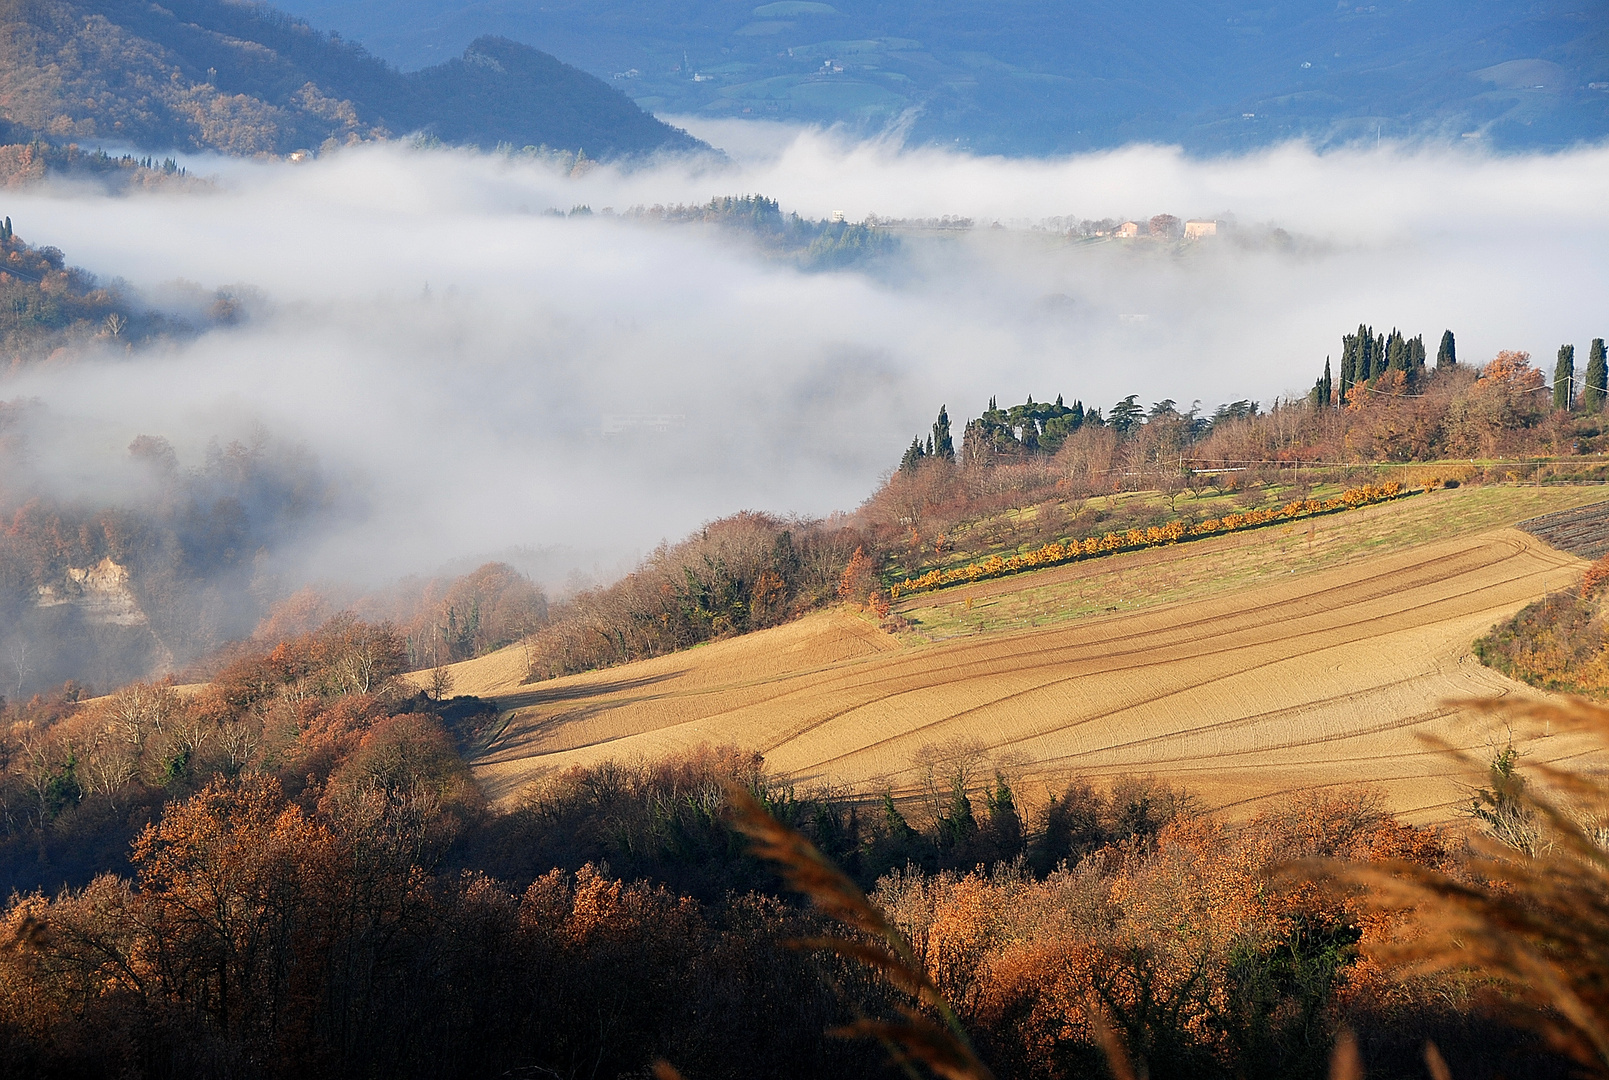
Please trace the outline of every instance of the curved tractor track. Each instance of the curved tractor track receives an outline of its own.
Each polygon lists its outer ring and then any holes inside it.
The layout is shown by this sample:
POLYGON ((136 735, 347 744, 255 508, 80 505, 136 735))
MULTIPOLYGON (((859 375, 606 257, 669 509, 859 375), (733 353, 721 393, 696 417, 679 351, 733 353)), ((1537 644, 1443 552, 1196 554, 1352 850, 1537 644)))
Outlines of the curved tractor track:
MULTIPOLYGON (((1024 631, 908 646, 849 615, 825 612, 784 627, 621 668, 522 687, 507 653, 462 665, 479 692, 511 712, 506 728, 472 763, 489 796, 506 804, 532 780, 558 767, 656 755, 705 743, 732 743, 763 751, 770 766, 802 783, 827 782, 915 795, 933 752, 971 754, 1023 781, 1029 798, 1072 775, 1150 774, 1189 786, 1211 805, 1248 811, 1293 792, 1340 785, 1375 785, 1392 808, 1420 819, 1442 818, 1467 797, 1451 763, 1419 737, 1432 735, 1479 752, 1508 736, 1497 721, 1471 718, 1447 700, 1512 693, 1518 685, 1480 666, 1468 653, 1472 638, 1525 603, 1574 581, 1585 563, 1512 528, 1375 555, 1328 570, 1278 577, 1228 594, 1024 631)), ((1530 750, 1543 760, 1580 753, 1580 744, 1559 736, 1530 750)))

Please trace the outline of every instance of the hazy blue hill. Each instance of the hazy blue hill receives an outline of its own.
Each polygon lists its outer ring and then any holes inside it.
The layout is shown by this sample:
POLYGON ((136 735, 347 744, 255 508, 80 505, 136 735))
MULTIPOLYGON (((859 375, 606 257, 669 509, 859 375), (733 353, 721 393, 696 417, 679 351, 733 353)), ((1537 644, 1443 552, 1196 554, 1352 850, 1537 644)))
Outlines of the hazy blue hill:
POLYGON ((558 147, 584 150, 595 155, 621 149, 694 148, 695 141, 650 116, 623 94, 590 75, 547 54, 504 38, 488 36, 474 40, 464 56, 408 75, 418 102, 416 119, 445 141, 489 146, 504 142, 517 146, 539 142, 558 147), (541 102, 540 138, 533 140, 532 102, 541 102))
POLYGON ((499 33, 559 54, 626 89, 639 103, 657 112, 878 124, 916 108, 913 137, 995 151, 1034 153, 1111 145, 1135 139, 1177 141, 1196 149, 1234 149, 1301 134, 1326 142, 1368 137, 1469 136, 1506 148, 1562 145, 1609 135, 1609 90, 1588 85, 1609 82, 1609 4, 1596 0, 1325 0, 1256 5, 1230 0, 1162 0, 1145 4, 1098 0, 934 0, 921 4, 877 0, 785 1, 756 5, 725 0, 546 0, 541 4, 499 0, 286 0, 295 11, 344 30, 405 68, 435 63, 481 33, 499 33))
POLYGON ((153 149, 210 149, 239 154, 276 153, 423 130, 451 143, 534 145, 585 151, 593 157, 700 148, 703 144, 646 114, 616 88, 529 46, 491 37, 474 42, 462 57, 406 74, 356 44, 273 8, 224 0, 170 0, 162 5, 136 0, 0 0, 0 116, 12 140, 33 135, 153 149))

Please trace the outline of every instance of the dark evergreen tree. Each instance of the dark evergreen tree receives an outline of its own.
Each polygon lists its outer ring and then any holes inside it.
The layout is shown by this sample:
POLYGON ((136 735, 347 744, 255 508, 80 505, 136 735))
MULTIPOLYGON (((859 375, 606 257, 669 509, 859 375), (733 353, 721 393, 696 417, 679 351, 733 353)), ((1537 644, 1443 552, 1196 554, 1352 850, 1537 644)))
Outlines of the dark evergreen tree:
POLYGON ((1591 343, 1583 390, 1581 398, 1581 407, 1587 411, 1596 412, 1602 410, 1609 397, 1609 358, 1606 358, 1604 338, 1595 338, 1591 343))
POLYGON ((1345 404, 1348 392, 1355 381, 1355 370, 1357 338, 1353 335, 1343 335, 1343 343, 1339 390, 1337 404, 1345 404))
POLYGON ((1386 340, 1386 370, 1390 372, 1406 372, 1408 365, 1408 360, 1405 340, 1401 332, 1394 328, 1386 340))
POLYGON ((1560 345, 1553 380, 1553 405, 1556 411, 1567 411, 1571 408, 1574 371, 1574 345, 1560 345))
POLYGON ((1327 408, 1331 406, 1332 379, 1330 358, 1327 356, 1323 375, 1316 382, 1313 394, 1314 405, 1318 408, 1327 408))
POLYGON ((942 405, 932 430, 932 455, 947 461, 953 461, 956 457, 950 429, 950 423, 945 406, 942 405))
POLYGON ((1443 333, 1436 360, 1436 370, 1440 371, 1450 369, 1456 365, 1455 339, 1452 331, 1448 329, 1443 333))
POLYGON ((905 453, 900 465, 900 471, 908 473, 914 473, 926 456, 920 437, 914 438, 912 443, 905 453))
POLYGON ((1127 434, 1142 423, 1145 409, 1137 404, 1137 395, 1129 395, 1113 406, 1108 416, 1107 422, 1118 430, 1119 434, 1127 434))
POLYGON ((1426 371, 1426 350, 1422 335, 1417 335, 1407 343, 1408 349, 1408 370, 1411 376, 1420 376, 1426 371))

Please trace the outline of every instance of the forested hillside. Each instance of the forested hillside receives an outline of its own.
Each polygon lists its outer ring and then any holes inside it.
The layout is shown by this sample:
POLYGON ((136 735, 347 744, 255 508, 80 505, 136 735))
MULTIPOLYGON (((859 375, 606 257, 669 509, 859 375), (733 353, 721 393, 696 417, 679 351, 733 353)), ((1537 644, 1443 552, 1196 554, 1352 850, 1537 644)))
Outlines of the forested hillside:
POLYGON ((159 150, 210 150, 239 155, 278 154, 424 131, 448 142, 490 147, 502 143, 584 150, 593 157, 700 148, 703 144, 649 116, 609 85, 544 53, 502 38, 480 37, 458 58, 406 76, 356 45, 269 7, 212 0, 178 0, 164 7, 135 0, 6 0, 0 7, 0 112, 13 142, 35 137, 159 150))

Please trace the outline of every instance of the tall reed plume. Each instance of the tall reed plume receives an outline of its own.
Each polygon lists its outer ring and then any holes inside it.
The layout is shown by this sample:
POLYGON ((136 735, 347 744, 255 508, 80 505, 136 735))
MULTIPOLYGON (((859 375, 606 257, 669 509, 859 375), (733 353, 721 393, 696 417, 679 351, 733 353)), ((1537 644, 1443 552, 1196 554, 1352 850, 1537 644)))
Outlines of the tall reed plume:
MULTIPOLYGON (((1594 1076, 1609 1077, 1609 834, 1609 783, 1575 755, 1564 766, 1533 762, 1522 771, 1511 747, 1485 762, 1444 742, 1433 742, 1491 785, 1475 790, 1470 810, 1488 834, 1471 839, 1474 855, 1457 877, 1410 863, 1301 864, 1288 871, 1366 890, 1366 903, 1378 910, 1411 911, 1414 933, 1371 949, 1379 962, 1409 973, 1472 975, 1490 1002, 1534 1027, 1594 1076)), ((1574 698, 1565 702, 1469 703, 1478 712, 1502 711, 1555 732, 1581 732, 1609 747, 1609 708, 1574 698)), ((1430 1065, 1434 1075, 1447 1074, 1438 1054, 1430 1065)))

